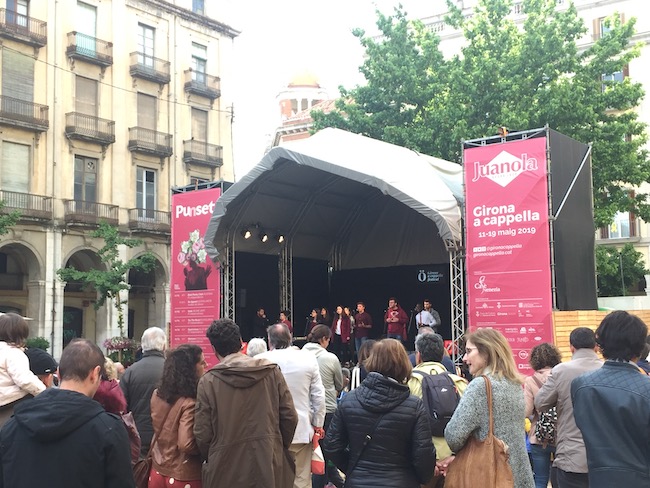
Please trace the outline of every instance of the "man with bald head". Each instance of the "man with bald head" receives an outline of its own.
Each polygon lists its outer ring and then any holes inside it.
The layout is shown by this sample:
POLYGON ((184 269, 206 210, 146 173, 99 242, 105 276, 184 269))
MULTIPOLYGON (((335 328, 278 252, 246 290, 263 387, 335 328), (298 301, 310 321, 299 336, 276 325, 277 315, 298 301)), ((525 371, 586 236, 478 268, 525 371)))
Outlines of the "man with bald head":
POLYGON ((296 476, 294 482, 294 488, 311 488, 311 442, 315 428, 322 428, 325 416, 325 393, 315 355, 292 347, 292 334, 284 323, 278 323, 268 328, 268 342, 270 350, 255 357, 266 359, 278 365, 285 379, 292 396, 295 408, 298 414, 298 424, 289 450, 295 454, 296 468, 296 476))

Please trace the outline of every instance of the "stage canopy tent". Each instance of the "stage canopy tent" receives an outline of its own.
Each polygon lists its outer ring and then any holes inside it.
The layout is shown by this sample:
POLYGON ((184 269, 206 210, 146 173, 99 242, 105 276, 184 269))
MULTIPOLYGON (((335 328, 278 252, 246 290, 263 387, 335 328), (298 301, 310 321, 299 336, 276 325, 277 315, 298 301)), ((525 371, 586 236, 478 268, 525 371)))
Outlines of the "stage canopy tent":
POLYGON ((461 243, 462 169, 459 165, 394 145, 329 127, 308 138, 273 148, 253 169, 225 192, 217 202, 205 239, 209 254, 215 260, 227 245, 237 251, 279 255, 281 246, 289 244, 293 257, 329 260, 336 270, 449 262, 449 255, 445 243, 461 243), (245 240, 242 233, 248 228, 253 235, 245 240), (261 242, 259 235, 268 233, 268 242, 261 242), (285 236, 285 243, 277 243, 279 234, 285 236))

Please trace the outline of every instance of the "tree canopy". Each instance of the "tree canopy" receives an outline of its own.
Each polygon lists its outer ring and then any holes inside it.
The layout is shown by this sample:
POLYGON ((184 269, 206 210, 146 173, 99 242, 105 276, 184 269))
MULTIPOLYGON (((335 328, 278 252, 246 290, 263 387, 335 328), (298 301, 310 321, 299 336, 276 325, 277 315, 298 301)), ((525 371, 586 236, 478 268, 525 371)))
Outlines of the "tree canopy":
POLYGON ((0 201, 0 235, 4 235, 8 233, 11 228, 18 222, 21 216, 20 212, 16 210, 9 212, 3 210, 6 205, 5 201, 0 201))
POLYGON ((605 246, 596 246, 596 257, 598 284, 598 294, 605 297, 614 296, 629 295, 631 289, 635 288, 644 278, 649 272, 646 268, 641 253, 636 251, 631 243, 627 243, 620 250, 613 247, 605 246))
POLYGON ((120 245, 131 249, 142 244, 142 240, 122 237, 117 227, 101 222, 97 230, 91 232, 92 237, 104 239, 104 245, 98 252, 101 261, 107 269, 92 269, 85 271, 78 270, 73 267, 60 268, 56 271, 62 281, 80 282, 85 289, 97 290, 98 298, 94 305, 95 310, 101 308, 108 299, 112 299, 118 313, 118 325, 121 335, 124 336, 124 318, 120 298, 120 291, 127 290, 131 287, 125 280, 127 274, 131 269, 146 272, 154 268, 157 259, 152 253, 146 252, 138 257, 132 258, 125 262, 119 259, 120 245))
POLYGON ((366 85, 340 89, 341 97, 332 113, 313 112, 314 131, 331 125, 452 161, 461 162, 461 140, 497 135, 498 127, 506 126, 511 130, 526 130, 548 126, 579 141, 593 144, 592 156, 595 218, 597 226, 609 224, 617 211, 630 211, 646 220, 650 219, 648 195, 636 189, 644 182, 650 181, 650 160, 644 146, 647 140, 646 128, 634 111, 644 95, 641 85, 622 75, 631 61, 640 55, 640 46, 632 43, 635 19, 622 20, 618 13, 607 19, 601 36, 592 43, 580 47, 579 41, 587 30, 574 5, 558 10, 555 0, 523 0, 524 21, 518 24, 511 16, 512 0, 479 0, 473 15, 466 18, 451 1, 445 22, 463 33, 465 43, 459 54, 445 58, 440 49, 440 38, 417 20, 409 20, 401 6, 390 16, 377 12, 380 37, 372 38, 360 29, 354 31, 367 53, 360 70, 366 80, 366 85))

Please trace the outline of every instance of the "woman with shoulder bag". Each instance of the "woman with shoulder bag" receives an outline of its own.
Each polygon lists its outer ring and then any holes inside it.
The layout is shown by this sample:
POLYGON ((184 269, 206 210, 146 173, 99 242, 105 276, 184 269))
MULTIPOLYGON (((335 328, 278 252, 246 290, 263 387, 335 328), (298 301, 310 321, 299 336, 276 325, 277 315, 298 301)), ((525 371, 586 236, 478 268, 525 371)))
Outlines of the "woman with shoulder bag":
POLYGON ((154 391, 151 401, 151 411, 154 434, 150 452, 152 464, 148 488, 167 488, 179 486, 183 488, 201 488, 201 457, 193 433, 195 407, 198 381, 204 373, 206 362, 201 348, 196 345, 184 344, 169 352, 165 362, 161 383, 158 389, 154 391))
POLYGON ((375 344, 369 357, 365 363, 369 373, 364 382, 343 398, 326 433, 323 449, 326 456, 333 460, 337 467, 346 473, 345 488, 381 487, 386 488, 418 488, 431 479, 435 465, 435 449, 432 443, 429 421, 421 399, 411 395, 406 383, 411 374, 412 367, 402 344, 394 339, 385 339, 375 344))
POLYGON ((505 337, 495 329, 479 329, 466 336, 466 345, 463 360, 474 378, 469 384, 445 430, 445 438, 451 450, 457 454, 456 459, 447 459, 438 462, 438 468, 446 475, 445 488, 454 488, 466 486, 470 478, 483 487, 506 488, 534 488, 533 476, 525 444, 524 425, 524 396, 522 386, 523 380, 517 371, 511 349, 505 337), (489 462, 485 455, 488 450, 494 455, 489 462))
MULTIPOLYGON (((547 380, 553 367, 561 362, 561 353, 553 344, 543 343, 531 348, 529 363, 535 372, 532 376, 526 378, 524 384, 525 408, 525 416, 531 420, 531 426, 528 436, 531 447, 531 453, 535 485, 536 488, 546 488, 550 477, 552 457, 556 451, 554 443, 538 439, 536 435, 536 427, 540 417, 539 413, 534 409, 534 397, 542 386, 547 380)), ((557 488, 557 483, 551 475, 551 484, 553 488, 557 488)))

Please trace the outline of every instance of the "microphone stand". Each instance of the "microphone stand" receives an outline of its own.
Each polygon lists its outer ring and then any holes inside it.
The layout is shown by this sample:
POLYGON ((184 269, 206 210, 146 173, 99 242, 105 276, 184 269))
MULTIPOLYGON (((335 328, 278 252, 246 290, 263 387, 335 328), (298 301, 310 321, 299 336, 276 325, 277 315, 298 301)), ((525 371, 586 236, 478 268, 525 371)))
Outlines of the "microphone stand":
POLYGON ((304 335, 306 337, 308 336, 309 330, 309 326, 311 321, 311 317, 307 317, 306 320, 304 335))
POLYGON ((409 322, 407 330, 407 338, 405 338, 405 342, 408 341, 408 337, 411 333, 413 322, 413 315, 415 310, 413 309, 410 310, 409 322))

